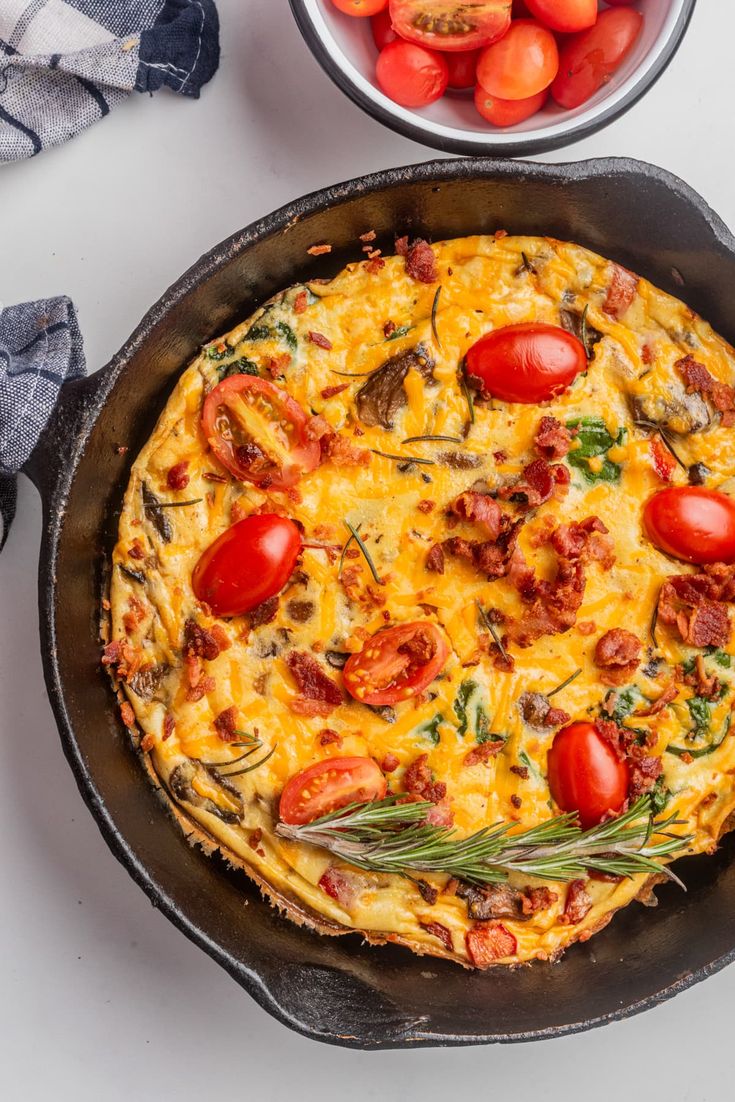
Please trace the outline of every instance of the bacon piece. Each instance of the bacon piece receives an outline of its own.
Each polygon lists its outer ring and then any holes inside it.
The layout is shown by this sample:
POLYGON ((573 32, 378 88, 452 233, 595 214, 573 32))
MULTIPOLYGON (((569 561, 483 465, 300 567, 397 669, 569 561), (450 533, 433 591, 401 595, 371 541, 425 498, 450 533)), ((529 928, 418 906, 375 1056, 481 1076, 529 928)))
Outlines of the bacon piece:
POLYGON ((170 468, 167 474, 167 481, 168 487, 172 490, 183 490, 188 484, 190 479, 188 474, 189 460, 183 460, 170 468))
POLYGON ((638 277, 618 264, 613 264, 613 270, 611 279, 603 306, 604 312, 618 320, 628 309, 635 296, 639 282, 638 277))
POLYGON ((408 237, 396 239, 395 245, 397 254, 405 256, 407 274, 416 281, 430 284, 436 282, 439 277, 434 254, 430 245, 423 239, 417 238, 409 246, 408 237))
POLYGON ((419 922, 419 925, 430 934, 438 939, 448 952, 453 952, 453 940, 451 931, 445 926, 437 922, 419 922))
POLYGON ((128 600, 129 611, 125 612, 122 618, 126 633, 131 636, 140 623, 145 619, 146 613, 146 607, 138 598, 131 596, 128 600))
POLYGON ((383 773, 392 773, 398 768, 400 761, 396 754, 390 752, 385 755, 380 767, 383 773))
POLYGON ((512 956, 516 952, 517 946, 516 938, 500 923, 494 923, 483 925, 477 925, 467 931, 465 939, 468 956, 475 967, 482 968, 487 967, 499 959, 512 956))
POLYGON ((294 313, 298 315, 303 314, 307 308, 308 302, 307 290, 301 290, 295 297, 293 305, 294 313))
POLYGON ((403 781, 406 792, 422 800, 438 804, 446 797, 447 787, 444 782, 435 782, 428 764, 428 754, 424 753, 417 758, 406 770, 403 781))
POLYGON ((714 646, 727 646, 731 636, 731 621, 725 602, 735 602, 735 564, 714 563, 706 565, 701 573, 684 575, 673 575, 667 578, 661 588, 658 603, 658 616, 662 623, 676 626, 684 642, 695 647, 714 646))
POLYGON ((549 909, 558 899, 558 894, 546 887, 542 886, 541 887, 525 888, 523 893, 522 902, 522 907, 523 915, 530 917, 539 912, 549 909))
POLYGON ((523 521, 511 522, 510 518, 504 516, 503 530, 497 540, 479 541, 469 541, 456 536, 444 541, 443 547, 451 555, 465 559, 472 563, 476 570, 490 579, 503 577, 508 573, 515 549, 519 531, 523 521))
POLYGON ((597 641, 594 654, 594 661, 603 672, 600 679, 605 685, 620 685, 628 681, 639 665, 642 643, 633 633, 621 628, 614 628, 603 634, 597 641))
POLYGON ((338 685, 328 677, 316 659, 304 652, 291 651, 286 658, 286 663, 297 685, 300 695, 290 705, 293 711, 303 715, 326 715, 343 701, 342 692, 338 685))
POLYGON ((424 665, 432 659, 436 652, 436 643, 433 637, 423 630, 418 630, 413 636, 398 646, 398 653, 407 655, 412 663, 419 666, 424 665))
POLYGON ((467 753, 464 758, 464 765, 468 767, 486 763, 500 752, 505 744, 503 740, 498 741, 487 741, 477 746, 467 753))
POLYGON ((263 625, 270 623, 274 620, 278 612, 279 600, 278 596, 272 596, 250 610, 246 615, 246 619, 248 626, 251 630, 263 625))
POLYGON ((308 337, 311 343, 325 350, 331 350, 333 346, 330 340, 326 336, 319 332, 313 331, 308 331, 308 337))
POLYGON ((323 399, 328 399, 341 393, 349 387, 349 384, 341 384, 323 388, 320 393, 323 399))
POLYGON ((445 557, 444 550, 441 544, 435 544, 428 553, 425 565, 427 570, 433 572, 440 574, 444 574, 445 568, 445 557))
POLYGON ((498 539, 503 526, 503 513, 495 500, 487 495, 481 494, 474 491, 465 491, 457 497, 450 507, 450 512, 455 516, 484 525, 492 541, 498 539))
POLYGON ((232 642, 224 627, 220 623, 216 623, 211 626, 210 632, 216 643, 219 648, 220 653, 228 649, 232 646, 232 642))
POLYGON ((120 715, 126 727, 130 729, 135 726, 135 714, 129 702, 125 701, 120 706, 120 715))
POLYGON ((175 728, 175 718, 172 713, 166 712, 164 716, 163 727, 163 733, 162 737, 163 741, 167 740, 172 735, 175 728))
POLYGON ((318 245, 313 245, 307 249, 307 253, 313 256, 317 256, 331 253, 332 249, 332 244, 316 244, 318 245))
POLYGON ((107 666, 117 664, 120 660, 121 656, 122 644, 120 640, 112 640, 105 645, 103 649, 101 661, 102 665, 107 666))
POLYGON ((666 706, 675 700, 678 695, 678 688, 672 680, 656 700, 649 708, 636 710, 635 715, 641 717, 648 717, 659 714, 666 706))
POLYGON ((323 728, 319 734, 319 741, 320 745, 324 746, 337 743, 341 743, 342 739, 337 731, 329 728, 323 728))
POLYGON ((545 415, 540 420, 534 439, 535 448, 544 459, 560 459, 567 455, 570 449, 572 441, 572 433, 553 416, 545 415))
POLYGON ((349 907, 357 894, 358 878, 356 874, 349 873, 335 866, 329 866, 322 875, 318 883, 324 892, 345 907, 349 907))
POLYGON ((649 443, 649 450, 653 467, 657 475, 665 482, 671 482, 674 473, 676 469, 677 463, 674 457, 658 436, 653 436, 649 443))
POLYGON ((133 540, 131 546, 128 551, 128 556, 133 559, 139 561, 145 558, 145 554, 141 539, 136 536, 133 540))
POLYGON ((716 410, 722 414, 722 424, 726 427, 732 427, 735 422, 735 387, 720 382, 712 376, 705 366, 694 359, 692 355, 687 355, 675 364, 683 378, 688 392, 697 392, 703 397, 709 399, 716 410))
POLYGON ((518 700, 518 708, 525 723, 535 729, 542 730, 560 726, 568 721, 570 717, 563 709, 552 707, 548 698, 545 694, 534 692, 523 692, 518 700))
POLYGON ((214 720, 214 726, 220 738, 226 742, 234 741, 236 737, 236 728, 238 711, 236 706, 232 705, 220 713, 214 720))
POLYGON ((425 514, 432 512, 435 507, 435 502, 429 499, 423 499, 418 502, 417 507, 419 511, 425 514))
POLYGON ((593 901, 586 888, 586 880, 578 879, 571 882, 568 886, 564 911, 559 919, 560 923, 567 925, 576 925, 583 920, 593 906, 593 901))
POLYGON ((190 702, 197 702, 210 692, 213 692, 216 687, 216 682, 214 678, 210 676, 205 676, 198 679, 197 683, 188 688, 186 694, 186 700, 190 702))
POLYGON ((185 657, 197 657, 202 658, 206 661, 212 661, 217 658, 221 649, 215 637, 211 632, 197 624, 193 619, 187 619, 184 626, 184 643, 183 652, 185 657))
POLYGON ((545 459, 539 458, 526 465, 520 478, 517 482, 501 488, 498 492, 500 497, 506 500, 510 499, 519 504, 525 511, 537 508, 550 499, 558 482, 567 482, 566 477, 567 473, 566 468, 559 468, 549 465, 545 459), (557 481, 557 471, 564 471, 557 481))
MULTIPOLYGON (((599 735, 609 743, 620 760, 626 762, 629 773, 628 798, 633 800, 651 791, 662 772, 662 761, 660 757, 652 756, 647 753, 647 746, 637 743, 637 733, 630 729, 618 726, 614 721, 599 719, 595 723, 595 728, 599 735)), ((655 740, 655 734, 651 733, 650 738, 655 740)))
POLYGON ((322 460, 329 459, 338 467, 355 466, 369 466, 371 459, 371 453, 366 449, 355 446, 343 436, 331 430, 320 437, 320 444, 322 456, 322 460))

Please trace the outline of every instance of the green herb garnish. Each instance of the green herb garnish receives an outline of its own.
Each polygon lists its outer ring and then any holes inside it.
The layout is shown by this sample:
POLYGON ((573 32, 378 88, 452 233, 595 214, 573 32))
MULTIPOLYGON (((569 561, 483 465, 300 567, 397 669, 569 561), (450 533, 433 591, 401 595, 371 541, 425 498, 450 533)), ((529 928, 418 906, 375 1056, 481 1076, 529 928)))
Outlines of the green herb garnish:
POLYGON ((613 462, 606 455, 612 447, 624 443, 627 429, 622 428, 617 431, 617 435, 613 437, 602 420, 593 416, 566 421, 566 428, 578 430, 575 438, 579 446, 569 452, 566 458, 569 464, 580 472, 588 483, 594 483, 602 481, 617 482, 620 478, 622 469, 620 464, 613 462), (602 456, 606 456, 599 470, 593 471, 587 461, 602 456))
POLYGON ((369 568, 375 582, 379 585, 385 584, 378 574, 371 556, 364 542, 359 533, 358 529, 354 528, 347 520, 343 522, 357 543, 369 568))

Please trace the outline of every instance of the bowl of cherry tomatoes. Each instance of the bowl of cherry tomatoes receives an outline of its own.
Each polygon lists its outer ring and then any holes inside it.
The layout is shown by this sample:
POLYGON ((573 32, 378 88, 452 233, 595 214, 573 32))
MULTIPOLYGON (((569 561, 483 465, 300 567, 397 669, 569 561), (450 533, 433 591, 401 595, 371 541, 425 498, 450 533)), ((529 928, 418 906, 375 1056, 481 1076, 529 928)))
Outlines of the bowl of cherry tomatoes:
POLYGON ((688 27, 696 0, 289 0, 305 41, 330 78, 361 108, 386 125, 408 137, 444 151, 478 155, 524 154, 557 148, 587 136, 613 121, 645 94, 671 61, 688 27))

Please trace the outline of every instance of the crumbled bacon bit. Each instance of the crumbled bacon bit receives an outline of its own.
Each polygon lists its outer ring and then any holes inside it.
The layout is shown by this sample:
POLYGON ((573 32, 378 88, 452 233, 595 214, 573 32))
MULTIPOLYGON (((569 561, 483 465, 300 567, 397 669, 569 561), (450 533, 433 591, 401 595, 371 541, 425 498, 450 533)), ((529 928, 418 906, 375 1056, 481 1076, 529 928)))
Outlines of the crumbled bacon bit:
POLYGON ((596 630, 596 623, 593 621, 579 621, 576 625, 576 629, 581 635, 586 636, 592 635, 596 630))
POLYGON ((618 264, 612 264, 612 275, 603 306, 603 311, 613 318, 618 319, 628 310, 635 296, 639 282, 638 277, 618 264))
POLYGON ((218 714, 214 721, 214 726, 220 738, 226 742, 234 741, 236 737, 236 731, 238 710, 236 706, 232 705, 218 714))
POLYGON ((576 925, 581 922, 591 909, 593 904, 592 899, 586 888, 586 881, 578 878, 570 883, 567 890, 564 913, 558 918, 560 923, 566 925, 576 925))
POLYGON ((394 333, 397 327, 393 321, 389 320, 384 323, 383 330, 384 335, 387 339, 394 333))
POLYGON ((558 899, 558 894, 543 885, 539 887, 525 887, 521 903, 523 914, 530 917, 542 911, 549 909, 558 899))
POLYGON ((164 716, 163 727, 163 733, 162 737, 163 741, 167 740, 172 735, 175 728, 175 718, 173 714, 167 711, 164 716))
POLYGON ((216 682, 214 678, 210 676, 200 677, 196 685, 190 686, 186 693, 186 700, 190 702, 197 702, 210 692, 213 692, 216 687, 216 682))
POLYGON ((599 680, 608 685, 621 685, 628 681, 638 667, 642 645, 639 639, 626 629, 614 628, 604 633, 597 641, 594 653, 594 662, 603 671, 599 680))
POLYGON ((272 622, 276 617, 278 611, 279 599, 277 595, 266 599, 246 614, 246 620, 249 628, 253 630, 261 626, 272 622))
POLYGON ((431 500, 427 499, 423 499, 418 502, 417 507, 419 511, 425 514, 432 512, 435 507, 435 502, 431 500))
MULTIPOLYGON (((620 760, 627 762, 629 774, 628 798, 635 799, 651 790, 662 771, 662 762, 660 757, 651 756, 647 752, 647 746, 638 744, 636 732, 628 728, 619 727, 613 720, 598 719, 595 723, 596 732, 608 742, 620 760)), ((649 738, 655 740, 655 735, 652 731, 649 738)))
POLYGON ((383 268, 385 267, 385 260, 381 257, 375 257, 365 263, 366 270, 371 274, 375 274, 383 268))
POLYGON ((690 354, 678 361, 675 365, 683 377, 688 392, 696 392, 711 401, 717 411, 722 413, 722 423, 724 427, 732 427, 733 421, 731 414, 735 414, 735 387, 721 382, 714 378, 704 365, 695 360, 690 354))
POLYGON ((266 367, 272 378, 277 378, 285 373, 289 367, 291 362, 291 355, 288 353, 283 353, 274 357, 270 357, 267 362, 266 367))
POLYGON ((407 236, 396 240, 396 253, 405 256, 407 274, 416 281, 430 284, 436 282, 439 277, 436 261, 432 248, 424 239, 417 238, 409 246, 407 236))
POLYGON ((350 466, 368 466, 371 459, 371 453, 366 449, 357 447, 339 433, 330 431, 320 437, 320 446, 323 460, 329 458, 337 467, 350 466))
POLYGON ((465 939, 468 956, 473 965, 480 968, 487 967, 499 959, 512 956, 516 952, 517 946, 516 938, 500 923, 489 923, 475 926, 467 931, 465 939))
POLYGON ((648 717, 659 714, 669 704, 675 700, 678 695, 678 689, 673 680, 663 691, 653 704, 646 708, 636 710, 635 715, 641 717, 648 717))
POLYGON ((572 433, 553 416, 545 415, 540 420, 534 439, 534 445, 541 456, 546 459, 560 459, 567 455, 570 449, 572 441, 572 433))
POLYGON ((320 393, 322 398, 326 400, 341 393, 349 387, 349 384, 340 384, 323 388, 320 393))
POLYGON ((388 773, 394 772, 398 768, 400 761, 397 755, 391 752, 389 752, 384 758, 381 764, 381 772, 388 773))
POLYGON ((472 767, 479 764, 486 764, 489 760, 497 755, 503 748, 505 742, 501 741, 487 741, 477 746, 467 753, 464 758, 464 765, 468 767, 472 767))
POLYGON ((676 459, 658 436, 652 436, 649 442, 649 449, 652 465, 657 475, 665 482, 671 482, 677 466, 676 459))
POLYGON ((167 484, 170 489, 175 491, 184 489, 188 486, 190 479, 188 474, 189 460, 183 460, 170 468, 167 474, 167 484))
POLYGON ((312 245, 307 251, 309 255, 316 256, 332 253, 332 245, 328 244, 318 244, 316 245, 312 245))
POLYGON ((342 739, 338 732, 332 729, 324 728, 319 732, 319 741, 320 745, 325 746, 337 743, 341 743, 342 739))
POLYGON ((296 683, 300 695, 291 702, 291 708, 299 714, 310 715, 320 715, 327 714, 342 702, 342 692, 338 685, 329 678, 317 660, 305 652, 291 651, 286 658, 286 663, 296 683))
POLYGON ((504 229, 497 229, 494 234, 494 238, 497 240, 501 240, 508 236, 508 231, 504 229))
POLYGON ((435 544, 430 550, 426 559, 425 566, 428 571, 440 574, 444 574, 445 566, 445 559, 444 550, 441 544, 435 544))
POLYGON ((220 623, 216 623, 211 626, 210 632, 221 652, 225 651, 231 647, 232 643, 228 634, 224 627, 220 623))
POLYGON ((308 303, 308 295, 306 291, 302 289, 295 297, 293 307, 294 313, 298 315, 302 314, 306 311, 308 303))
POLYGON ((249 835, 248 843, 252 849, 257 851, 262 839, 263 833, 261 828, 257 828, 249 835))
POLYGON ((523 779, 528 779, 529 775, 529 771, 528 767, 524 766, 516 765, 510 765, 510 771, 523 779))
POLYGON ((140 742, 140 750, 146 753, 150 751, 155 744, 155 737, 150 731, 143 736, 140 742))
POLYGON ((539 458, 526 465, 519 480, 506 486, 501 487, 498 492, 501 498, 515 502, 525 511, 535 509, 550 499, 556 486, 569 484, 568 471, 566 467, 549 465, 545 459, 539 458))
POLYGON ((211 632, 197 624, 193 619, 188 619, 184 626, 184 643, 183 652, 185 657, 197 657, 202 658, 206 661, 212 661, 217 658, 221 649, 215 637, 211 632))
POLYGON ((360 881, 355 874, 351 874, 334 866, 329 866, 319 880, 319 887, 327 894, 343 906, 348 907, 354 899, 358 885, 360 881))
POLYGON ((145 554, 141 539, 136 536, 133 540, 131 546, 128 551, 128 557, 129 557, 137 561, 144 559, 145 554))
POLYGON ((486 530, 491 540, 496 541, 503 530, 504 522, 504 515, 495 500, 489 496, 473 491, 466 491, 459 495, 450 506, 450 512, 456 516, 482 525, 486 530))
POLYGON ((661 589, 658 602, 659 620, 665 624, 676 625, 683 641, 695 647, 714 646, 718 647, 727 646, 731 636, 731 622, 725 602, 735 602, 735 564, 706 564, 701 573, 668 576, 661 589))
POLYGON ((437 922, 427 922, 419 921, 419 925, 428 933, 438 939, 447 952, 453 952, 453 940, 451 931, 445 926, 437 922))
POLYGON ((510 795, 510 801, 512 805, 516 810, 520 810, 522 803, 522 798, 515 794, 510 795))
POLYGON ((428 753, 419 756, 406 770, 404 777, 404 787, 407 792, 422 799, 438 805, 446 796, 448 786, 443 782, 434 782, 428 763, 428 753))
POLYGON ((359 240, 366 243, 374 241, 376 238, 376 233, 373 229, 364 233, 359 236, 359 240))
POLYGON ((135 726, 135 714, 129 702, 125 701, 120 706, 120 715, 126 727, 130 729, 135 726))
POLYGON ((331 350, 333 346, 331 342, 327 337, 320 333, 315 331, 308 331, 308 337, 310 342, 319 347, 326 350, 331 350))

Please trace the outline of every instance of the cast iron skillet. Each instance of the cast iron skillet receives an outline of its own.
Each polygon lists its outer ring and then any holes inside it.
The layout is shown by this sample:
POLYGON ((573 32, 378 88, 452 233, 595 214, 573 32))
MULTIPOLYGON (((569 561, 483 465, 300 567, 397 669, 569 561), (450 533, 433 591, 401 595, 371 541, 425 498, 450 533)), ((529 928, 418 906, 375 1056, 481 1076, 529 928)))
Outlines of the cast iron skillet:
POLYGON ((303 198, 243 230, 200 259, 156 304, 118 355, 99 374, 66 386, 58 410, 27 467, 44 500, 44 531, 40 561, 40 616, 45 676, 68 760, 84 797, 111 849, 156 906, 218 962, 275 1017, 309 1037, 356 1048, 459 1045, 549 1037, 586 1029, 651 1007, 735 959, 735 843, 727 839, 715 857, 688 859, 681 870, 690 892, 663 886, 657 914, 632 904, 588 944, 575 946, 558 965, 475 973, 394 947, 368 948, 354 937, 319 937, 280 918, 244 877, 189 847, 142 774, 100 668, 97 626, 103 559, 110 549, 131 460, 146 440, 182 367, 203 343, 250 313, 267 296, 297 279, 332 273, 359 254, 358 235, 373 228, 385 250, 396 231, 441 238, 500 229, 572 239, 639 272, 701 312, 729 341, 735 341, 735 241, 717 216, 683 182, 652 166, 620 159, 565 165, 455 160, 428 163, 374 174, 303 198), (332 255, 314 260, 306 252, 311 243, 332 242, 332 255))

